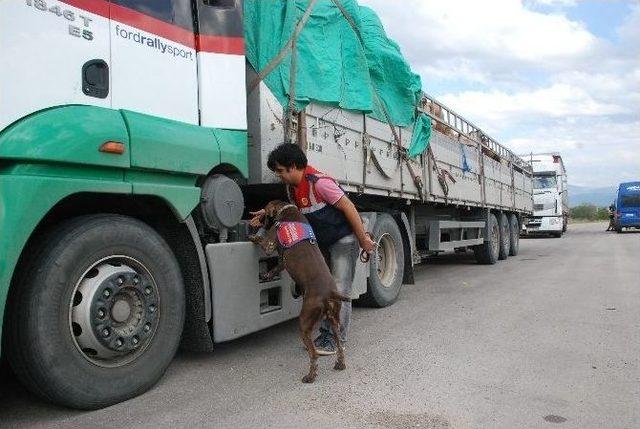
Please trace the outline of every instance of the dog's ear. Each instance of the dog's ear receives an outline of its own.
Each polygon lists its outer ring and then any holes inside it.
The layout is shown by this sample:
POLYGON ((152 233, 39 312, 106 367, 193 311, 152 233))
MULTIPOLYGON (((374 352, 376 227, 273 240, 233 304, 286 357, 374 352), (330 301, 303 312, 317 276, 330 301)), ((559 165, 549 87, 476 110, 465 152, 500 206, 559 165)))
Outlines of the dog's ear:
POLYGON ((274 201, 269 202, 265 208, 265 212, 266 216, 270 218, 274 218, 276 215, 282 204, 283 204, 282 201, 275 200, 276 201, 274 201))

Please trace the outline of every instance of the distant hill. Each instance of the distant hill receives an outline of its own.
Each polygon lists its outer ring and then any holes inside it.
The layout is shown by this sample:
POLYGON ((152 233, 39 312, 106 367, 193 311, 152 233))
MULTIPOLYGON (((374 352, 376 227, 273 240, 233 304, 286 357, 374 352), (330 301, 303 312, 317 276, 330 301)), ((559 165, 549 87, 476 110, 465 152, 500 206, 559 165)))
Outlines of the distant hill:
POLYGON ((595 188, 569 185, 569 204, 571 208, 583 204, 592 204, 602 208, 608 206, 615 200, 617 189, 617 185, 615 185, 608 187, 595 188))

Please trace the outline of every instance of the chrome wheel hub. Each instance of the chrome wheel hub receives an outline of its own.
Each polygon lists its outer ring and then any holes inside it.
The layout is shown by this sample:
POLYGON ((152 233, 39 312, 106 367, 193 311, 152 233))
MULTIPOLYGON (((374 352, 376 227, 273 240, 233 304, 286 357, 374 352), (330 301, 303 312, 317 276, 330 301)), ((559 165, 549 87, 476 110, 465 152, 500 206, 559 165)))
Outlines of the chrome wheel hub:
POLYGON ((132 361, 145 350, 156 331, 159 320, 159 297, 157 285, 147 269, 140 263, 134 259, 122 256, 113 256, 97 262, 85 273, 76 286, 70 307, 70 328, 76 346, 85 358, 98 366, 111 367, 121 366, 132 361))

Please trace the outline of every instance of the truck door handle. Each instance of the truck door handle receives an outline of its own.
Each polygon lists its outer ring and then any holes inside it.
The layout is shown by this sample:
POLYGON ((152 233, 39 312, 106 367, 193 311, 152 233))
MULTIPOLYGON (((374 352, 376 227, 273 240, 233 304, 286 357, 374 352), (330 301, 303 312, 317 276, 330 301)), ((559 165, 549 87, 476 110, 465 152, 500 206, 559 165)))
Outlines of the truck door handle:
POLYGON ((107 98, 109 91, 109 69, 107 64, 104 60, 98 59, 94 59, 85 63, 82 68, 82 88, 85 95, 98 98, 107 98))

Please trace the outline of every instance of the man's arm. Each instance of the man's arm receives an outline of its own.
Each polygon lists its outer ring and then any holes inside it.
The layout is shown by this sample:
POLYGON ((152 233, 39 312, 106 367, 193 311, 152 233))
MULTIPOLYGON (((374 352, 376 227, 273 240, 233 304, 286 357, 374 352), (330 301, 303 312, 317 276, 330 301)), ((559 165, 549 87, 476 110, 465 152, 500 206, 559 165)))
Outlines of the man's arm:
POLYGON ((375 248, 376 244, 366 233, 362 220, 356 208, 349 198, 345 195, 338 200, 333 206, 343 212, 353 231, 360 244, 360 247, 367 252, 372 252, 375 248))

